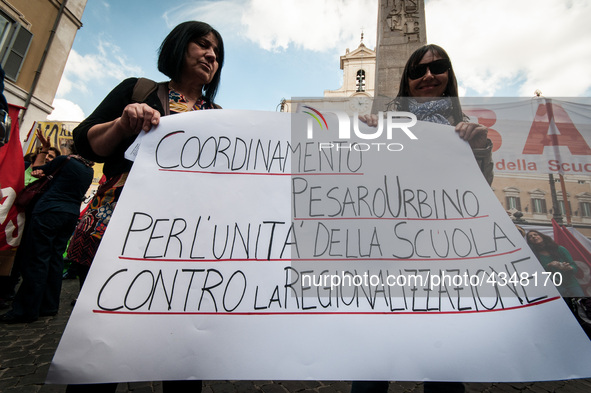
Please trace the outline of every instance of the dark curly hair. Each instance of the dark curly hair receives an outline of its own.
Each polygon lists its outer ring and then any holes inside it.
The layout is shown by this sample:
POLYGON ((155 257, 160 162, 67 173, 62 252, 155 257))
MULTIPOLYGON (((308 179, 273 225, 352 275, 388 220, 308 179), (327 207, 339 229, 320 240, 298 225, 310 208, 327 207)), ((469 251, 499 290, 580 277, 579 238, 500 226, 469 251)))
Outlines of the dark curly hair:
POLYGON ((528 244, 533 251, 537 254, 540 252, 545 251, 549 253, 552 256, 556 258, 560 258, 560 253, 559 255, 558 249, 559 245, 549 236, 542 233, 536 230, 531 230, 527 232, 526 240, 528 244), (535 233, 543 239, 542 244, 535 244, 531 242, 529 236, 531 233, 535 233))

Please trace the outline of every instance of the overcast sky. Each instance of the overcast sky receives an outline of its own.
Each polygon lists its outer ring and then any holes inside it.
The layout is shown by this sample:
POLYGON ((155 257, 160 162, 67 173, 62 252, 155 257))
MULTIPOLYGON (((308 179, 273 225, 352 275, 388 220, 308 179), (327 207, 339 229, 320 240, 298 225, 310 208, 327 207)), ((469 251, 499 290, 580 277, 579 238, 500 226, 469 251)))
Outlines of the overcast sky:
MULTIPOLYGON (((82 19, 83 26, 78 32, 57 94, 51 119, 79 121, 88 116, 110 90, 126 77, 143 76, 158 80, 167 79, 156 70, 157 49, 168 32, 178 23, 192 19, 208 22, 220 32, 224 40, 226 58, 222 73, 222 83, 216 100, 223 108, 275 111, 282 98, 323 96, 324 90, 336 90, 342 86, 342 72, 339 68, 339 56, 357 47, 363 30, 365 46, 375 49, 378 0, 238 0, 166 2, 159 0, 89 0, 82 19)), ((458 78, 461 94, 469 96, 532 96, 537 88, 547 97, 589 96, 591 92, 591 27, 591 1, 583 0, 427 0, 426 6, 427 42, 443 46, 450 55, 458 78)))

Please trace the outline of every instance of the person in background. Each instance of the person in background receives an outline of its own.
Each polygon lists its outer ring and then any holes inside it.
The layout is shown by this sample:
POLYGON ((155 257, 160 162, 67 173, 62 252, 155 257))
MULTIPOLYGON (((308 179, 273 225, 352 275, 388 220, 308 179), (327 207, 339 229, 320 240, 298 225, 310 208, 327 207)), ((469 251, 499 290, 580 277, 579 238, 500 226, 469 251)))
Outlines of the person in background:
MULTIPOLYGON (((492 142, 487 138, 488 128, 479 124, 470 122, 468 117, 463 114, 459 99, 457 82, 450 58, 446 51, 439 46, 431 44, 423 46, 415 51, 408 60, 403 71, 397 97, 388 104, 387 110, 406 111, 415 114, 418 120, 453 126, 459 137, 469 143, 482 174, 490 185, 493 180, 492 142)), ((387 393, 389 385, 389 381, 353 381, 351 393, 387 393)), ((458 393, 465 393, 465 385, 460 382, 424 382, 424 392, 429 393, 441 392, 458 393)), ((358 116, 360 120, 373 127, 378 126, 378 117, 374 114, 358 116)))
MULTIPOLYGON (((27 154, 24 159, 25 159, 25 181, 24 183, 25 187, 39 178, 32 175, 33 168, 33 164, 36 162, 37 158, 39 152, 38 151, 36 152, 32 152, 27 154)), ((37 149, 40 151, 42 149, 37 149)), ((44 163, 44 158, 43 161, 44 163)))
POLYGON ((36 158, 36 154, 35 152, 32 152, 25 154, 24 158, 25 170, 30 167, 33 162, 34 162, 36 158))
POLYGON ((25 156, 25 186, 26 186, 39 178, 42 174, 42 172, 34 172, 33 168, 39 166, 49 163, 54 159, 61 154, 60 150, 51 146, 49 141, 44 136, 41 130, 37 129, 37 137, 42 146, 38 148, 37 153, 30 153, 25 156), (31 160, 28 166, 26 164, 27 160, 31 160))
MULTIPOLYGON (((59 150, 51 146, 49 141, 43 135, 42 131, 38 128, 37 133, 37 138, 41 144, 36 153, 30 153, 24 156, 25 171, 24 182, 25 187, 43 176, 43 171, 34 168, 47 164, 57 157, 61 155, 59 150)), ((10 302, 14 297, 18 283, 21 277, 25 247, 19 246, 16 252, 11 272, 9 276, 0 276, 0 309, 10 308, 10 302)), ((25 211, 25 224, 23 233, 26 233, 26 228, 30 219, 34 205, 30 205, 25 211)))
MULTIPOLYGON (((57 157, 61 155, 61 154, 60 150, 54 147, 50 146, 49 146, 46 153, 44 155, 42 150, 38 154, 38 156, 41 155, 41 159, 44 164, 46 164, 50 162, 56 158, 57 157)), ((32 169, 31 174, 32 178, 39 178, 43 176, 43 174, 40 170, 36 169, 32 169)), ((38 136, 42 138, 42 135, 40 131, 38 131, 38 136)), ((34 164, 33 167, 35 166, 34 164)))
MULTIPOLYGON (((145 82, 134 78, 126 79, 113 89, 92 114, 73 130, 73 137, 76 147, 83 156, 96 162, 104 162, 103 171, 107 180, 98 190, 86 214, 81 220, 70 243, 68 254, 73 263, 78 263, 88 271, 106 228, 112 215, 132 164, 123 154, 142 130, 148 131, 160 122, 160 116, 183 112, 221 108, 213 103, 219 86, 224 57, 224 47, 221 35, 206 22, 190 21, 177 25, 163 41, 159 49, 158 70, 169 77, 170 81, 158 84, 153 91, 142 97, 136 96, 145 82)), ((164 393, 201 392, 201 381, 163 381, 164 393)), ((103 384, 92 387, 97 392, 114 392, 118 384, 103 384)), ((88 392, 91 387, 86 385, 68 385, 67 392, 88 392)))
MULTIPOLYGON (((47 189, 33 207, 28 219, 19 249, 22 253, 21 257, 20 270, 23 280, 14 299, 11 310, 0 317, 1 322, 10 324, 17 323, 28 323, 36 321, 40 316, 54 316, 58 312, 62 280, 63 260, 62 256, 78 219, 81 202, 92 181, 93 176, 92 163, 79 156, 72 155, 68 156, 60 156, 41 166, 33 165, 33 170, 38 172, 41 177, 56 173, 47 189)), ((38 154, 37 162, 49 151, 48 144, 46 140, 42 149, 38 154)))
POLYGON ((49 163, 50 162, 58 156, 62 155, 61 154, 60 150, 58 148, 50 146, 45 159, 45 163, 49 163))
POLYGON ((546 271, 560 274, 561 278, 561 284, 557 288, 563 298, 584 297, 585 295, 575 276, 578 269, 569 252, 566 248, 557 244, 551 237, 533 229, 527 232, 527 242, 534 253, 546 271))

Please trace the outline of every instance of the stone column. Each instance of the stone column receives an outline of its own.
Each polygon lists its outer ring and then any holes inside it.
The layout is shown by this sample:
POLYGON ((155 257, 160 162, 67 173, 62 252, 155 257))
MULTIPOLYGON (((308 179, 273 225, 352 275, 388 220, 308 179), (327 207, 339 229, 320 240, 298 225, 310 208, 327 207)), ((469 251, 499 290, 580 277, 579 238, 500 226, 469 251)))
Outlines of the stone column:
POLYGON ((424 0, 380 0, 378 13, 377 42, 377 55, 374 104, 372 109, 372 113, 385 110, 388 102, 397 95, 401 77, 406 61, 415 50, 426 43, 426 28, 425 21, 424 0))

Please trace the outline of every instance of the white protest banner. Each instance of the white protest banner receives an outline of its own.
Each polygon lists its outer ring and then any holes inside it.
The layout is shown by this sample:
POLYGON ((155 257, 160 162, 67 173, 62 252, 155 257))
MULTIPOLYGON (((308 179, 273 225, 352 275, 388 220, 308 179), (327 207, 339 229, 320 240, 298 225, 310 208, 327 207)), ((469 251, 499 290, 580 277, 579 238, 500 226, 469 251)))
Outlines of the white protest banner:
POLYGON ((466 97, 461 99, 463 111, 474 121, 489 127, 489 138, 493 141, 494 149, 495 172, 500 173, 559 173, 567 175, 591 175, 591 101, 587 98, 484 98, 466 97))
POLYGON ((551 283, 561 277, 544 272, 483 178, 468 145, 457 137, 452 127, 420 122, 406 130, 390 116, 377 131, 335 113, 318 113, 311 111, 297 114, 221 110, 201 111, 162 118, 161 124, 145 136, 115 212, 51 365, 47 382, 58 383, 192 379, 263 380, 373 380, 504 381, 550 380, 591 376, 591 344, 551 283))

